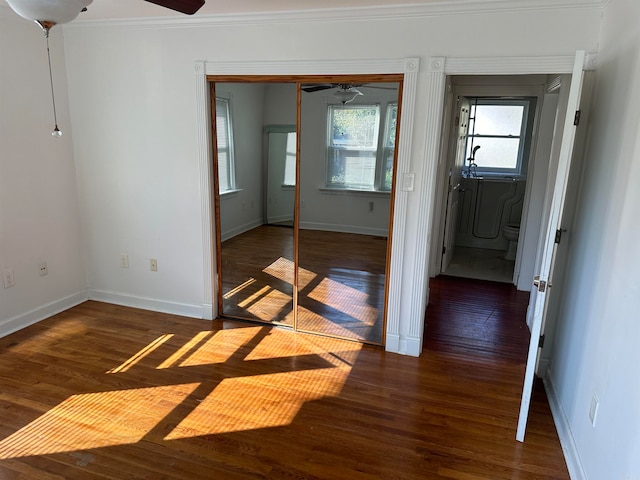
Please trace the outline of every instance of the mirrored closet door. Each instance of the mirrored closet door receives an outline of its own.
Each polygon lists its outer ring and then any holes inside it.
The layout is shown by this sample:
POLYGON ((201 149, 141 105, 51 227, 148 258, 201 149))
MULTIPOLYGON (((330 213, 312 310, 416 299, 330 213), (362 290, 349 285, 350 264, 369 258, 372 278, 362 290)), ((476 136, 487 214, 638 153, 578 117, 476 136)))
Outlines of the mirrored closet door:
POLYGON ((401 76, 382 76, 374 78, 298 78, 287 83, 277 78, 211 80, 211 91, 216 114, 214 151, 216 232, 218 246, 219 316, 286 325, 298 330, 382 345, 384 341, 385 310, 394 180, 395 150, 401 76))

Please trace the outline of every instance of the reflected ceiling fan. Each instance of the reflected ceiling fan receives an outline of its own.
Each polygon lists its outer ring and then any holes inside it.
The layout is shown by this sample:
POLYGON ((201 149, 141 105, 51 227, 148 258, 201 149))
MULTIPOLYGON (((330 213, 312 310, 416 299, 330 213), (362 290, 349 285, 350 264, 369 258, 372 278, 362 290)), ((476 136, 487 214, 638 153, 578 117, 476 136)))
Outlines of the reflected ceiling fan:
POLYGON ((358 97, 364 95, 360 89, 361 87, 388 90, 397 90, 397 87, 386 86, 367 83, 320 83, 318 84, 304 84, 301 86, 301 90, 308 93, 312 93, 335 88, 334 96, 343 104, 350 103, 358 97))
MULTIPOLYGON (((51 136, 58 137, 62 136, 62 132, 58 127, 49 46, 49 35, 50 29, 59 24, 67 23, 73 20, 91 4, 93 0, 5 0, 8 4, 17 14, 26 19, 36 22, 44 32, 46 39, 48 61, 53 108, 54 122, 55 126, 51 136)), ((204 4, 206 0, 145 0, 145 1, 189 15, 196 13, 204 4)))

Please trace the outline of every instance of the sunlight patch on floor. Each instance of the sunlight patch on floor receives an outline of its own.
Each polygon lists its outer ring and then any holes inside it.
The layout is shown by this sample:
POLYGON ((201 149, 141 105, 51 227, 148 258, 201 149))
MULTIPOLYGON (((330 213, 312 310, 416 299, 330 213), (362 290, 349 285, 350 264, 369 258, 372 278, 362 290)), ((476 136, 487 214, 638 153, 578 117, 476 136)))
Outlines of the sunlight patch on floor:
POLYGON ((197 388, 198 383, 190 384, 176 385, 73 395, 32 422, 0 442, 0 459, 12 458, 97 448, 138 442, 178 405, 197 388))
POLYGON ((157 372, 154 376, 166 374, 166 385, 73 395, 0 442, 0 459, 78 451, 136 443, 148 436, 162 435, 167 440, 289 425, 306 402, 340 394, 362 345, 330 338, 310 338, 291 332, 263 327, 248 327, 214 331, 201 331, 185 337, 176 345, 179 334, 165 334, 155 339, 118 366, 106 371, 105 376, 122 375, 131 382, 131 374, 145 378, 149 371, 157 372), (178 378, 182 383, 172 385, 178 378), (157 358, 162 352, 164 360, 157 358))
POLYGON ((348 315, 358 321, 366 325, 371 326, 378 320, 378 309, 368 305, 369 295, 356 289, 336 281, 329 278, 324 278, 308 295, 309 298, 329 306, 348 315))

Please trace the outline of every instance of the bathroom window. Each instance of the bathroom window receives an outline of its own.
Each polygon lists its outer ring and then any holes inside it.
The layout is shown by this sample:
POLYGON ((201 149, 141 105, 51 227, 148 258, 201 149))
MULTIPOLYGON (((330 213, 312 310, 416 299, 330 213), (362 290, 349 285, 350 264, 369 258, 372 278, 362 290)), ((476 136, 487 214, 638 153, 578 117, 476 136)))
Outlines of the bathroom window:
POLYGON ((472 98, 466 149, 466 168, 472 177, 478 174, 498 174, 517 175, 526 174, 527 159, 525 155, 531 134, 532 119, 531 118, 533 99, 516 99, 472 98))

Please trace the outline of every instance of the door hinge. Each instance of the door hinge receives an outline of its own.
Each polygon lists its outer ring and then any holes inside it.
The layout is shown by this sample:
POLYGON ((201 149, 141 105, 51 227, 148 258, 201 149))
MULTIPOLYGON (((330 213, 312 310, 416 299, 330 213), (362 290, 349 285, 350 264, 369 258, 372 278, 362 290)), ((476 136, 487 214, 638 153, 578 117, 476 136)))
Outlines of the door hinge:
POLYGON ((540 336, 539 343, 539 348, 543 348, 544 346, 545 339, 545 335, 544 334, 540 336))
POLYGON ((560 244, 561 239, 563 230, 559 228, 559 229, 556 230, 555 236, 555 240, 554 240, 556 244, 560 244))
POLYGON ((442 253, 443 255, 446 254, 446 246, 443 246, 442 253))
POLYGON ((579 126, 581 114, 581 110, 577 110, 574 117, 574 126, 579 126))

